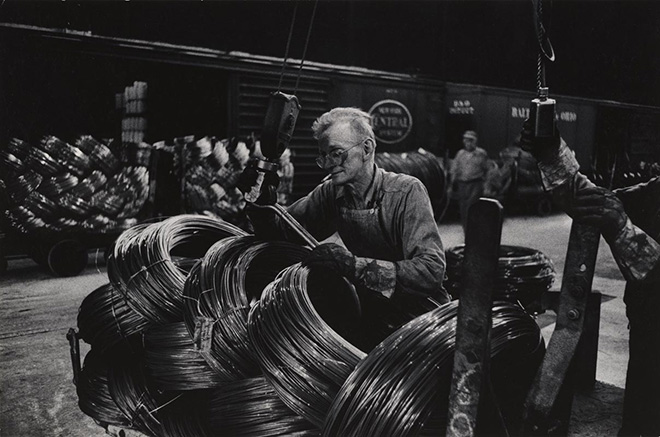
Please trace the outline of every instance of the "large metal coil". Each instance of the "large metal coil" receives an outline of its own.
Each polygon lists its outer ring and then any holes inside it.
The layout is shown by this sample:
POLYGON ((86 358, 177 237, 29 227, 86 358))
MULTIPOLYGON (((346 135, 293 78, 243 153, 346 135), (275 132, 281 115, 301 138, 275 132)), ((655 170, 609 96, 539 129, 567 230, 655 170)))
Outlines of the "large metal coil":
MULTIPOLYGON (((328 413, 323 431, 323 435, 374 436, 444 435, 456 331, 457 301, 453 301, 411 321, 385 340, 360 362, 336 396, 328 413)), ((498 397, 498 391, 494 392, 497 402, 486 407, 491 410, 498 406, 510 418, 520 412, 524 396, 540 363, 545 347, 538 325, 520 306, 506 302, 496 302, 492 309, 491 353, 493 374, 504 373, 501 369, 509 367, 514 372, 505 384, 519 385, 518 389, 508 392, 516 394, 517 405, 512 405, 511 399, 498 397)))
POLYGON ((59 164, 68 169, 69 172, 79 177, 83 177, 91 171, 91 162, 88 156, 81 150, 54 136, 44 136, 40 143, 40 147, 51 155, 59 164))
POLYGON ((248 331, 250 340, 264 375, 287 406, 314 425, 320 428, 323 424, 331 403, 342 384, 365 354, 339 334, 355 323, 358 317, 353 292, 340 277, 319 275, 298 263, 282 271, 275 280, 264 289, 260 300, 252 309, 249 315, 248 331), (326 315, 335 315, 334 328, 322 318, 326 315))
POLYGON ((34 215, 43 219, 44 220, 49 222, 55 219, 58 214, 59 208, 53 201, 36 191, 32 191, 23 202, 26 208, 31 211, 34 215))
POLYGON ((96 170, 91 173, 85 178, 81 180, 79 184, 71 189, 71 193, 79 197, 84 199, 88 199, 102 187, 107 183, 107 177, 100 171, 96 170))
POLYGON ((17 205, 23 202, 32 192, 36 190, 41 183, 43 179, 41 175, 34 171, 27 171, 26 173, 7 181, 7 191, 12 202, 17 205))
POLYGON ((43 220, 36 216, 29 210, 23 206, 15 206, 5 211, 5 216, 10 226, 17 231, 21 233, 28 233, 35 230, 45 228, 46 224, 43 220))
POLYGON ((319 430, 294 412, 283 403, 273 388, 264 377, 255 377, 225 384, 221 387, 210 391, 208 407, 209 428, 214 436, 238 437, 243 436, 317 436, 321 434, 319 430))
POLYGON ((228 236, 246 235, 244 231, 228 223, 207 217, 195 215, 180 215, 169 218, 164 221, 124 232, 118 238, 108 259, 108 276, 111 282, 127 299, 128 305, 147 319, 155 323, 167 323, 183 320, 183 290, 187 272, 177 267, 171 256, 181 255, 193 258, 202 258, 210 246, 217 241, 228 236))
POLYGON ((28 157, 28 153, 31 147, 31 145, 27 142, 17 138, 12 138, 9 142, 7 147, 8 151, 20 159, 24 160, 28 157))
POLYGON ((78 177, 67 172, 49 177, 43 180, 38 189, 39 192, 49 198, 55 198, 77 186, 79 181, 78 177))
POLYGON ((82 411, 89 416, 100 422, 128 428, 131 428, 131 420, 119 408, 111 396, 108 385, 108 367, 110 359, 121 359, 121 357, 104 355, 92 348, 87 354, 76 385, 76 389, 79 401, 79 406, 82 411))
POLYGON ((207 412, 208 414, 208 400, 209 390, 191 390, 176 394, 170 401, 164 403, 160 408, 158 412, 162 427, 162 433, 156 437, 216 437, 218 433, 209 431, 207 412))
POLYGON ((375 160, 378 166, 388 171, 406 174, 416 177, 425 185, 432 203, 437 220, 443 215, 447 205, 448 200, 446 194, 447 190, 446 181, 447 175, 443 164, 439 157, 421 148, 417 149, 419 150, 401 153, 388 153, 390 152, 378 153, 375 156, 375 160))
POLYGON ((32 147, 29 151, 26 162, 29 167, 41 175, 46 177, 61 173, 66 171, 65 167, 60 163, 54 159, 51 155, 37 147, 32 147))
POLYGON ((25 165, 24 161, 10 152, 5 150, 0 149, 0 167, 2 171, 3 176, 1 177, 5 180, 10 180, 11 177, 24 171, 25 165))
POLYGON ((208 250, 203 260, 190 272, 184 288, 184 319, 191 335, 195 337, 199 336, 200 325, 204 320, 212 325, 212 340, 208 354, 204 354, 210 365, 229 380, 233 380, 258 375, 260 370, 249 343, 247 327, 249 309, 261 296, 262 291, 284 268, 301 261, 307 256, 309 250, 301 246, 281 241, 264 242, 255 240, 252 236, 228 237, 216 243, 208 250))
POLYGON ((159 407, 168 401, 168 397, 161 394, 151 388, 144 371, 144 361, 143 350, 139 350, 131 350, 132 354, 121 360, 113 360, 110 364, 108 370, 108 386, 110 395, 125 417, 129 418, 131 426, 150 436, 163 436, 159 407))
MULTIPOLYGON (((554 282, 555 272, 554 264, 550 258, 538 250, 526 247, 503 245, 500 248, 496 278, 494 285, 494 298, 514 302, 519 301, 524 307, 529 309, 541 300, 543 293, 549 290, 554 282)), ((459 245, 446 250, 447 266, 447 278, 446 285, 450 293, 456 298, 460 297, 462 282, 465 245, 459 245)))
POLYGON ((164 325, 154 326, 145 331, 144 335, 145 365, 148 375, 156 388, 165 391, 180 391, 204 389, 221 386, 225 381, 218 373, 213 370, 202 356, 183 322, 177 322, 164 325))
POLYGON ((97 350, 105 351, 123 342, 135 341, 134 335, 140 333, 150 325, 149 321, 126 305, 125 298, 110 284, 105 284, 96 289, 83 299, 78 312, 77 321, 78 330, 80 338, 97 350))
POLYGON ((57 199, 57 203, 65 216, 71 217, 77 219, 86 219, 93 211, 93 207, 88 201, 77 196, 70 192, 66 192, 57 199))
POLYGON ((126 198, 106 191, 101 191, 92 196, 90 202, 97 211, 108 216, 116 217, 121 210, 126 201, 126 198))

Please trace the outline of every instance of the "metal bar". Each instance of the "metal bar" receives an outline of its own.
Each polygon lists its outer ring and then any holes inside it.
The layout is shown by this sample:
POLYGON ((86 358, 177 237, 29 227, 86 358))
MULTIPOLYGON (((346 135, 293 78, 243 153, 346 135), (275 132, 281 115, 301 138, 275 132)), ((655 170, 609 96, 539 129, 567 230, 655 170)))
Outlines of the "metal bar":
POLYGON ((502 225, 502 206, 495 200, 483 198, 469 208, 466 232, 465 259, 463 270, 463 287, 460 296, 457 320, 456 348, 454 358, 446 435, 452 437, 465 437, 475 435, 480 394, 483 388, 488 388, 492 301, 492 293, 498 264, 502 225))
POLYGON ((595 228, 573 222, 570 234, 558 309, 556 326, 548 345, 544 359, 538 371, 525 403, 523 434, 545 435, 557 428, 561 428, 571 417, 550 417, 559 392, 566 378, 569 367, 574 357, 583 330, 588 297, 591 289, 600 236, 595 228))
POLYGON ((601 301, 602 297, 601 293, 592 291, 589 295, 586 307, 584 325, 583 331, 577 347, 575 358, 575 376, 576 388, 580 390, 587 391, 593 389, 596 379, 596 374, 599 336, 600 317, 601 301))

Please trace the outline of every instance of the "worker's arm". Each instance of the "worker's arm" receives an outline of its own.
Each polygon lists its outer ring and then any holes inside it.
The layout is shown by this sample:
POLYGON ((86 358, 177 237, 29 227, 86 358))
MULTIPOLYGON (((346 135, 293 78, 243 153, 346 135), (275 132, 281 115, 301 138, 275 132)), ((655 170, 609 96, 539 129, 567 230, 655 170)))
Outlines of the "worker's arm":
POLYGON ((383 226, 392 227, 400 230, 396 234, 401 236, 401 243, 404 260, 394 262, 372 258, 355 256, 346 249, 336 244, 325 244, 315 248, 306 264, 312 266, 320 266, 334 270, 355 283, 391 299, 395 293, 422 295, 430 295, 437 298, 448 298, 442 287, 446 265, 442 242, 435 223, 429 198, 423 185, 418 181, 413 183, 398 204, 393 207, 401 214, 392 214, 394 223, 383 223, 383 226))
POLYGON ((552 192, 553 200, 575 220, 597 227, 610 246, 613 256, 626 280, 633 281, 644 280, 660 263, 660 244, 631 222, 620 200, 609 190, 596 186, 578 171, 579 165, 573 153, 562 139, 556 138, 554 145, 548 143, 541 149, 535 149, 524 129, 522 137, 527 139, 527 145, 538 160, 538 164, 544 188, 552 192))

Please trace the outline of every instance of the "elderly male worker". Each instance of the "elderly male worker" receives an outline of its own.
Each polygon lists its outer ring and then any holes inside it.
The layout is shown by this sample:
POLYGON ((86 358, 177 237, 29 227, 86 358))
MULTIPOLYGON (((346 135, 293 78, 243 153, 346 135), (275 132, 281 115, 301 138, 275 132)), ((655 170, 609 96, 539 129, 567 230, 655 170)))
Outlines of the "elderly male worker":
POLYGON ((459 205, 459 212, 462 225, 465 231, 467 223, 467 215, 469 207, 479 199, 483 194, 485 178, 489 168, 488 156, 485 150, 477 146, 478 138, 476 132, 472 130, 466 130, 463 136, 463 143, 464 147, 458 151, 451 165, 449 175, 449 182, 448 186, 451 194, 455 188, 456 195, 459 205))
MULTIPOLYGON (((313 134, 319 145, 319 154, 315 162, 330 175, 309 193, 288 207, 287 211, 320 242, 337 233, 345 246, 326 242, 313 249, 306 263, 311 267, 322 267, 335 271, 362 289, 379 298, 402 303, 430 297, 441 304, 450 300, 442 285, 446 267, 443 246, 433 214, 429 197, 424 185, 415 177, 383 171, 375 163, 376 142, 369 115, 358 108, 335 108, 319 117, 312 125, 313 134)), ((276 226, 281 235, 276 236, 265 222, 272 224, 272 220, 265 221, 255 206, 250 214, 257 233, 277 238, 286 235, 286 227, 282 224, 276 226)))
POLYGON ((622 427, 619 436, 660 436, 660 177, 656 177, 645 183, 613 191, 596 186, 578 171, 578 165, 573 154, 558 134, 554 138, 544 139, 534 138, 530 124, 526 121, 522 135, 522 146, 532 152, 537 159, 544 187, 552 192, 554 199, 574 220, 597 227, 605 239, 627 283, 624 296, 629 324, 629 359, 624 399, 622 427))

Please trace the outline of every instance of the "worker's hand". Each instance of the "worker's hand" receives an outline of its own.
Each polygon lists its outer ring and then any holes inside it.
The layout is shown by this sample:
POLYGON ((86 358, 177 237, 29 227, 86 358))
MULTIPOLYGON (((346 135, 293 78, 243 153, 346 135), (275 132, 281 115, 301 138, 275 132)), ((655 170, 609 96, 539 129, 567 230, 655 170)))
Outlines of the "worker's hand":
POLYGON ((589 187, 591 188, 581 189, 567 207, 566 211, 568 215, 578 222, 596 227, 606 239, 613 239, 626 224, 628 218, 621 202, 613 192, 601 187, 589 187))
POLYGON ((534 136, 534 127, 529 118, 524 121, 520 136, 520 147, 524 150, 530 153, 540 162, 548 162, 558 154, 559 149, 561 142, 560 134, 555 122, 554 136, 542 138, 534 136))
POLYGON ((267 171, 263 172, 257 169, 254 163, 250 163, 242 172, 237 183, 237 186, 244 195, 250 192, 257 184, 258 178, 260 173, 264 173, 264 179, 261 186, 260 194, 255 203, 258 205, 274 205, 277 201, 277 194, 276 190, 279 185, 279 177, 275 171, 267 171))
POLYGON ((354 280, 356 268, 356 259, 348 250, 341 246, 333 243, 325 243, 314 248, 303 264, 311 268, 323 268, 331 270, 350 280, 354 280))

